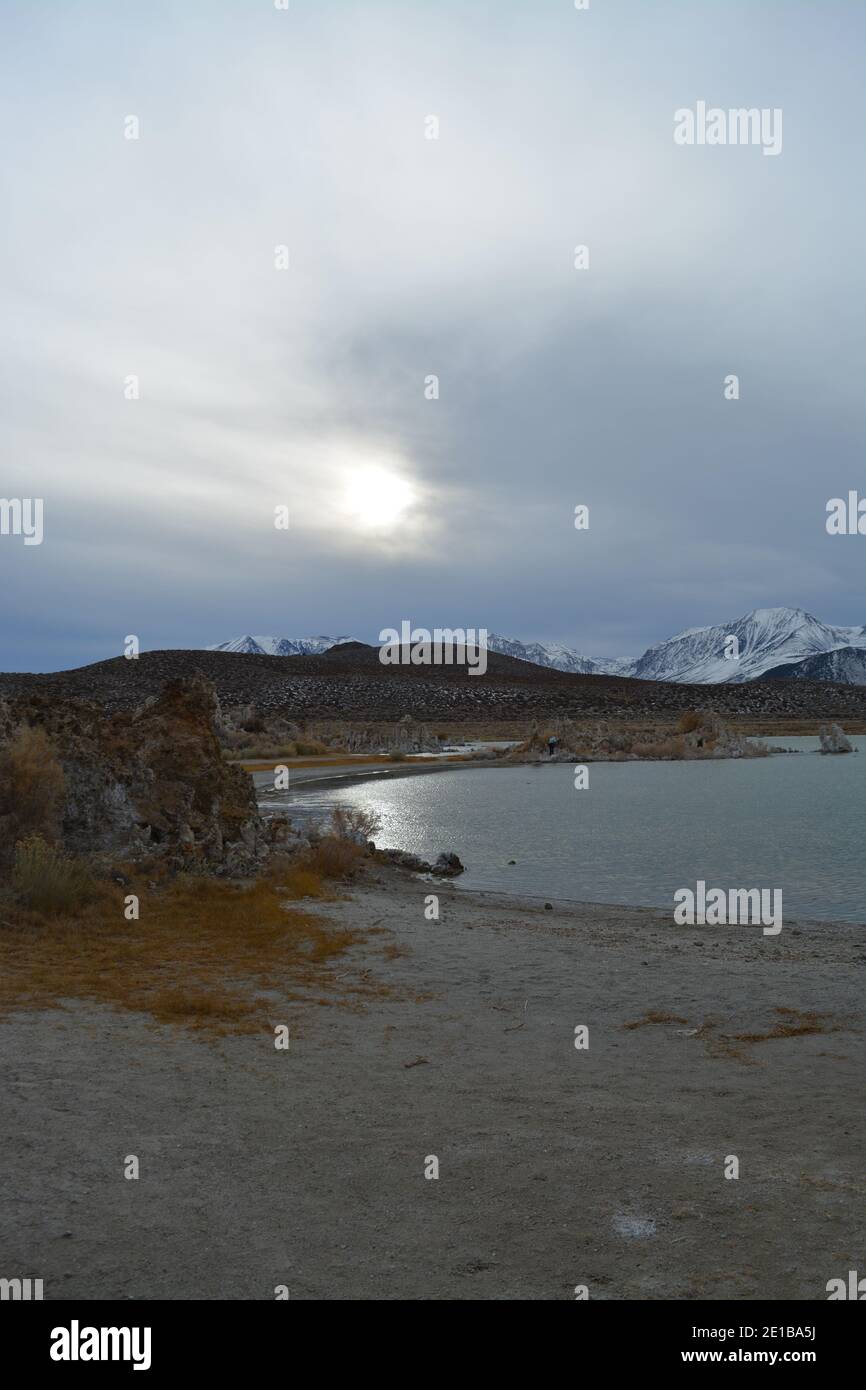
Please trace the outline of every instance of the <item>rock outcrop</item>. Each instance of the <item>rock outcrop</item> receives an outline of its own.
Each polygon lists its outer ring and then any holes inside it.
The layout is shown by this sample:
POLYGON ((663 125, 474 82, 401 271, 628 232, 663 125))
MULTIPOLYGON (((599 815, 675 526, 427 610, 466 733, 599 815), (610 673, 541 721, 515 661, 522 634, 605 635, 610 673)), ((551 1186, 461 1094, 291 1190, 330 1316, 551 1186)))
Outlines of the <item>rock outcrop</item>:
POLYGON ((661 760, 687 760, 764 757, 769 751, 763 742, 747 738, 724 723, 716 712, 705 710, 685 712, 676 727, 652 726, 623 731, 603 720, 592 726, 577 727, 568 719, 552 720, 543 728, 534 722, 528 739, 505 754, 506 760, 525 763, 661 760), (555 739, 551 753, 551 737, 555 739))
POLYGON ((428 873, 438 877, 456 877, 466 869, 455 852, 442 852, 433 863, 411 853, 392 848, 379 850, 374 848, 374 857, 380 862, 391 864, 419 873, 428 873))
POLYGON ((219 707, 213 685, 200 674, 168 682, 160 694, 133 710, 108 715, 95 704, 36 693, 10 701, 0 713, 0 744, 11 741, 22 727, 42 728, 63 771, 64 787, 60 835, 67 849, 79 853, 107 852, 134 857, 153 854, 165 857, 173 868, 236 874, 252 873, 267 854, 268 835, 258 811, 251 777, 224 759, 218 737, 219 707))
POLYGON ((819 732, 820 746, 820 751, 825 754, 831 754, 850 753, 854 751, 853 745, 839 725, 834 723, 827 726, 822 726, 819 732))

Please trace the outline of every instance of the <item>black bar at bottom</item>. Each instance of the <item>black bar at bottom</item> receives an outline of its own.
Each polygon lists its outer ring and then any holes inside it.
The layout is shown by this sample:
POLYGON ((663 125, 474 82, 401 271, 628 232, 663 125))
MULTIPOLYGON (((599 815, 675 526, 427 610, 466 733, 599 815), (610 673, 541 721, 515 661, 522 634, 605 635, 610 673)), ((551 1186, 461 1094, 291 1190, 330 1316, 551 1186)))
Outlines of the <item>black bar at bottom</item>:
POLYGON ((544 1324, 544 1341, 526 1342, 539 1332, 533 1318, 524 1330, 513 1321, 518 1310, 509 1302, 509 1322, 501 1328, 477 1322, 478 1303, 469 1324, 462 1324, 468 1309, 463 1302, 451 1304, 445 1327, 431 1327, 426 1306, 386 1301, 378 1346, 371 1340, 371 1319, 378 1316, 370 1302, 5 1302, 0 1305, 3 1365, 15 1364, 20 1372, 48 1372, 54 1375, 137 1374, 139 1379, 207 1371, 222 1376, 253 1371, 256 1375, 299 1371, 310 1356, 331 1373, 343 1347, 354 1374, 392 1367, 398 1332, 424 1338, 422 1363, 412 1368, 401 1355, 402 1375, 420 1376, 428 1382, 432 1370, 441 1367, 441 1375, 458 1373, 466 1355, 430 1335, 449 1329, 451 1315, 488 1371, 498 1360, 534 1350, 533 1355, 567 1354, 577 1370, 592 1356, 601 1369, 665 1371, 703 1366, 798 1366, 820 1370, 823 1376, 860 1358, 866 1329, 861 1311, 834 1302, 673 1302, 575 1301, 564 1315, 544 1324), (322 1331, 343 1333, 342 1343, 317 1342, 317 1322, 322 1319, 322 1331), (416 1306, 422 1321, 413 1327, 409 1307, 416 1306), (395 1305, 401 1310, 396 1324, 388 1316, 395 1305), (553 1340, 562 1334, 565 1342, 557 1349, 553 1340))

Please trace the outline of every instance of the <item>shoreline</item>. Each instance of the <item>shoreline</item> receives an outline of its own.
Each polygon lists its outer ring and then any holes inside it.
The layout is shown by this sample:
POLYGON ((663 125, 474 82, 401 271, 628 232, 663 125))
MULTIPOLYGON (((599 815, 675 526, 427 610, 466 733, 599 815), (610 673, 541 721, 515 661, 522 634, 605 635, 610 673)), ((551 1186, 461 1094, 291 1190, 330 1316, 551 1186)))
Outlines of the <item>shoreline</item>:
MULTIPOLYGON (((593 899, 580 899, 548 894, 536 895, 499 889, 461 887, 460 879, 437 879, 430 875, 415 875, 429 890, 445 884, 463 897, 477 900, 476 907, 497 910, 524 911, 540 911, 548 916, 544 903, 550 903, 552 911, 597 913, 600 918, 610 914, 645 914, 656 923, 671 924, 674 905, 660 906, 648 904, 600 901, 593 899)), ((838 919, 798 917, 785 920, 783 930, 810 931, 850 931, 861 934, 855 940, 866 962, 866 938, 861 935, 866 924, 838 919)), ((722 929, 711 924, 695 924, 684 929, 709 933, 722 929)), ((761 928, 748 926, 736 929, 759 932, 761 928)))
MULTIPOLYGON (((516 844, 498 856, 487 838, 479 848, 468 826, 463 833, 450 834, 451 817, 440 809, 433 819, 437 833, 406 839, 388 817, 385 830, 373 836, 379 849, 414 854, 432 862, 440 851, 456 852, 468 871, 453 880, 455 890, 463 894, 500 895, 520 904, 552 902, 564 907, 580 908, 584 906, 636 908, 662 912, 673 909, 665 886, 651 877, 643 883, 611 873, 545 874, 534 867, 533 850, 520 853, 516 844)), ((273 792, 265 772, 254 778, 260 806, 265 816, 285 814, 293 825, 293 833, 304 837, 315 829, 322 834, 333 804, 354 804, 348 792, 359 785, 367 788, 364 804, 374 809, 392 806, 396 794, 399 805, 415 806, 417 799, 408 790, 404 793, 375 792, 376 778, 408 777, 440 772, 454 766, 468 769, 508 767, 514 775, 536 767, 556 767, 562 776, 565 762, 553 760, 531 764, 480 759, 472 762, 407 765, 373 770, 336 765, 304 770, 285 792, 273 792)), ((785 923, 829 923, 841 919, 862 930, 866 918, 857 899, 849 893, 843 900, 795 893, 785 923)), ((461 805, 474 805, 475 788, 459 790, 454 783, 444 800, 437 789, 435 804, 448 808, 452 793, 461 805)), ((482 785, 484 814, 489 815, 499 796, 498 783, 486 781, 482 785)), ((800 763, 813 750, 791 749, 784 766, 800 763)), ((613 778, 611 789, 629 795, 628 775, 613 778)), ((736 771, 725 779, 729 788, 738 786, 736 771)), ((641 763, 683 761, 675 759, 639 759, 641 763)), ((420 875, 419 881, 435 885, 436 877, 420 875)), ((732 759, 702 759, 685 761, 728 762, 732 759)), ((430 799, 426 792, 417 804, 423 807, 430 799)), ((545 805, 544 784, 539 784, 541 800, 545 805)), ((824 757, 815 748, 813 760, 824 757)), ((716 784, 712 773, 707 787, 716 784)))
MULTIPOLYGON (((257 791, 266 785, 263 780, 279 766, 287 767, 289 774, 290 789, 328 780, 335 784, 352 785, 360 782, 428 774, 449 770, 486 768, 491 769, 515 769, 529 767, 555 767, 605 764, 620 766, 676 762, 697 762, 711 764, 735 761, 750 761, 746 758, 708 757, 686 759, 668 757, 648 758, 642 757, 610 758, 588 756, 584 758, 563 758, 515 760, 492 758, 467 759, 459 758, 414 763, 404 762, 367 769, 348 763, 332 763, 312 764, 305 759, 299 776, 293 776, 293 764, 290 759, 269 761, 260 766, 242 765, 253 779, 257 791)), ((797 754, 803 750, 780 750, 766 754, 771 757, 797 754)))
MULTIPOLYGON (((286 766, 289 771, 289 790, 322 782, 345 786, 353 785, 363 782, 431 774, 449 770, 487 767, 518 766, 491 759, 480 759, 469 761, 444 759, 436 762, 399 763, 371 768, 358 767, 348 763, 327 764, 303 767, 300 776, 294 776, 292 764, 288 759, 284 764, 275 763, 267 767, 254 770, 248 769, 253 780, 258 800, 260 790, 268 785, 265 780, 276 766, 286 766)), ((280 795, 271 788, 271 795, 280 795)))
MULTIPOLYGON (((354 758, 338 755, 324 757, 276 758, 253 760, 228 760, 251 776, 257 789, 265 785, 263 779, 279 767, 288 769, 290 785, 303 786, 312 782, 329 779, 346 784, 379 778, 405 777, 443 771, 449 769, 541 767, 609 764, 624 765, 666 762, 692 762, 713 763, 751 760, 748 756, 702 756, 682 757, 666 756, 650 757, 631 754, 624 756, 600 756, 589 753, 580 756, 528 757, 521 759, 506 757, 476 757, 450 752, 446 754, 427 754, 407 755, 405 759, 391 760, 388 755, 358 755, 354 758)), ((820 749, 795 749, 771 746, 763 756, 776 757, 821 753, 820 749)), ((748 733, 743 736, 756 742, 786 737, 779 733, 761 734, 748 733)), ((818 738, 817 734, 788 733, 789 738, 818 738)), ((850 737, 856 738, 862 736, 855 730, 849 730, 850 737)), ((850 756, 843 753, 827 753, 822 756, 850 756)))

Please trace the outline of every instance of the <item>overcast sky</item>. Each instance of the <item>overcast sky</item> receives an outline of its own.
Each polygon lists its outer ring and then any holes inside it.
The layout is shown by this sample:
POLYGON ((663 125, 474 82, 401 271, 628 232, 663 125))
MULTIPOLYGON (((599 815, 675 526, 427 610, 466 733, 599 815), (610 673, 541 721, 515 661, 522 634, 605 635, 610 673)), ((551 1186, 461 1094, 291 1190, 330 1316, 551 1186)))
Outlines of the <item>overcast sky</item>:
POLYGON ((3 0, 0 52, 2 346, 0 352, 1 497, 44 498, 44 543, 0 535, 3 669, 50 670, 116 655, 131 632, 144 648, 200 646, 243 634, 349 633, 368 641, 389 625, 474 626, 526 639, 563 640, 589 655, 631 654, 684 628, 724 621, 757 606, 797 605, 840 625, 866 622, 866 538, 826 535, 826 500, 866 486, 862 136, 866 7, 852 2, 593 0, 584 13, 570 0, 294 0, 284 12, 268 0, 72 0, 61 6, 3 0), (783 151, 674 144, 674 111, 697 104, 782 109, 783 151), (740 400, 724 400, 727 374, 740 376, 740 400), (574 529, 575 504, 590 507, 589 530, 574 529), (589 270, 574 269, 577 244, 589 246, 589 270), (289 507, 289 530, 273 525, 279 505, 289 507), (424 397, 429 375, 439 376, 439 399, 424 397), (288 270, 274 265, 278 246, 288 247, 288 270), (128 377, 138 377, 139 399, 126 399, 128 377))

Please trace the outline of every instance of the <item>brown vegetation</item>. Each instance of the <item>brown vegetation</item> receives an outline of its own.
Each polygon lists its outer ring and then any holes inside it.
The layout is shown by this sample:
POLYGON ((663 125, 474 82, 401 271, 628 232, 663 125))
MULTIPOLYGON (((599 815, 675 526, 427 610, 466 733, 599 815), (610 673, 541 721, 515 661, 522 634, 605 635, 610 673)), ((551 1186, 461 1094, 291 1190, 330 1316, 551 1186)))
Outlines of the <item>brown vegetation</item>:
MULTIPOLYGON (((756 1065, 755 1060, 745 1046, 778 1040, 828 1034, 850 1029, 850 1022, 830 1014, 811 1011, 801 1011, 787 1006, 776 1006, 773 1011, 779 1018, 770 1028, 729 1032, 721 1030, 720 1019, 706 1018, 698 1025, 690 1027, 685 1035, 703 1042, 709 1055, 738 1061, 747 1065, 756 1065)), ((629 1031, 655 1024, 689 1025, 689 1019, 659 1011, 647 1011, 643 1017, 622 1024, 622 1028, 629 1031)))
POLYGON ((330 835, 322 837, 313 843, 302 859, 301 866, 324 878, 338 880, 350 877, 357 868, 364 853, 363 847, 349 840, 330 835))
POLYGON ((689 733, 701 728, 702 722, 702 715, 693 709, 685 712, 680 718, 677 725, 677 732, 684 734, 689 733))
MULTIPOLYGON (((335 982, 334 965, 363 934, 335 928, 325 921, 285 903, 287 885, 264 879, 244 887, 209 879, 177 879, 163 886, 100 884, 86 911, 67 909, 50 918, 7 901, 0 904, 0 1009, 62 1007, 68 1000, 83 1000, 150 1015, 155 1020, 213 1034, 266 1032, 285 1020, 287 1000, 326 1002, 318 993, 335 982), (139 897, 140 920, 126 920, 131 893, 139 897)), ((380 991, 359 976, 353 983, 343 973, 339 981, 340 996, 349 1000, 380 991)))
POLYGON ((682 1017, 668 1013, 657 1011, 647 1011, 643 1018, 630 1021, 622 1025, 625 1030, 634 1030, 652 1024, 674 1023, 684 1025, 689 1021, 682 1017))
POLYGON ((352 807, 336 806, 332 812, 331 823, 332 834, 338 838, 347 839, 357 842, 369 842, 381 829, 381 817, 371 808, 358 806, 352 807))
POLYGON ((316 878, 340 880, 352 877, 367 853, 368 844, 381 828, 380 818, 374 811, 363 807, 338 807, 332 811, 330 825, 326 834, 312 834, 310 846, 296 862, 299 872, 311 872, 316 878))
POLYGON ((843 1026, 840 1021, 834 1021, 831 1014, 812 1011, 803 1012, 789 1007, 777 1007, 774 1011, 781 1019, 768 1030, 736 1033, 729 1036, 735 1041, 755 1043, 792 1037, 816 1035, 839 1031, 843 1026))
POLYGON ((16 843, 29 836, 40 836, 50 841, 60 838, 65 784, 63 771, 50 740, 44 730, 25 725, 17 730, 13 737, 0 748, 0 863, 9 863, 14 855, 16 843))
POLYGON ((28 909, 52 915, 74 911, 94 896, 95 890, 94 880, 84 861, 68 854, 61 848, 47 843, 41 836, 31 835, 18 843, 15 850, 11 880, 16 899, 28 909))

